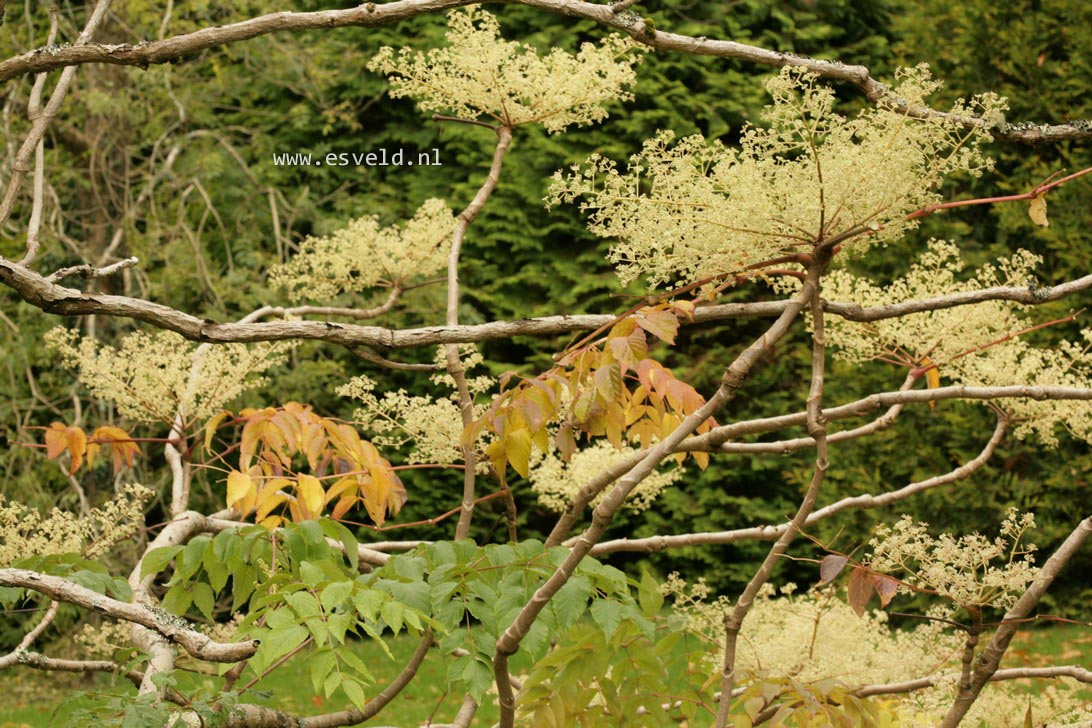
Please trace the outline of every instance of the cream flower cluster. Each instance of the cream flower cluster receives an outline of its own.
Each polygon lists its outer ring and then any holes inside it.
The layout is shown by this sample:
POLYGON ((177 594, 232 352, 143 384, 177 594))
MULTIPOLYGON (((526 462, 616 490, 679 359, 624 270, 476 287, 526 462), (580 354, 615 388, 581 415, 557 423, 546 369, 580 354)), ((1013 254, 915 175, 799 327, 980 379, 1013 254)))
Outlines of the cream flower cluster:
MULTIPOLYGON (((533 490, 542 506, 554 512, 563 512, 582 487, 605 470, 637 452, 637 448, 627 447, 617 449, 607 441, 597 440, 574 454, 568 463, 563 462, 553 451, 543 456, 537 453, 533 457, 529 476, 533 490)), ((665 470, 655 471, 643 480, 628 496, 624 506, 637 511, 647 510, 664 489, 681 479, 684 471, 678 466, 665 470)), ((592 505, 596 505, 603 497, 605 491, 593 500, 592 505)))
MULTIPOLYGON (((462 463, 461 437, 464 429, 457 392, 447 396, 411 395, 403 389, 376 394, 376 381, 365 375, 360 375, 338 388, 337 394, 358 400, 362 405, 353 414, 354 423, 374 434, 372 441, 379 447, 398 448, 410 446, 407 463, 462 463)), ((482 364, 483 356, 471 345, 462 345, 460 358, 466 371, 482 364)), ((494 385, 493 379, 485 375, 466 378, 471 395, 483 394, 494 385)), ((454 380, 447 373, 438 373, 430 377, 434 384, 455 389, 454 380)), ((434 361, 439 364, 446 363, 444 348, 439 347, 434 361)), ((475 417, 483 415, 488 405, 475 405, 475 417)), ((479 464, 487 468, 488 461, 479 464)))
POLYGON ((143 485, 131 484, 122 487, 114 498, 84 516, 55 508, 44 516, 36 509, 0 497, 0 567, 6 567, 22 557, 78 553, 87 558, 94 558, 105 554, 116 544, 130 537, 143 526, 143 507, 154 493, 143 485))
POLYGON ((1001 526, 998 536, 992 539, 977 533, 957 537, 950 534, 932 536, 927 530, 928 524, 917 522, 905 514, 896 524, 880 526, 870 543, 872 553, 864 560, 873 570, 897 576, 909 586, 929 590, 964 608, 992 607, 1003 610, 1010 608, 1040 572, 1034 564, 1035 545, 1022 543, 1026 532, 1035 526, 1034 517, 1031 513, 1019 514, 1014 507, 1008 513, 1001 526))
MULTIPOLYGON (((547 204, 580 201, 580 208, 589 214, 589 229, 599 236, 615 239, 610 254, 623 284, 645 275, 650 287, 688 283, 707 277, 741 270, 748 265, 804 250, 816 242, 851 234, 844 247, 848 253, 896 240, 918 224, 905 218, 913 210, 938 201, 938 182, 957 171, 978 175, 993 164, 979 149, 979 142, 989 139, 986 128, 965 129, 951 116, 916 120, 883 105, 868 108, 849 119, 834 112, 834 92, 800 69, 785 68, 766 85, 774 100, 764 113, 769 128, 747 127, 738 150, 695 135, 676 141, 673 133, 666 130, 644 144, 623 173, 615 162, 596 155, 567 174, 556 173, 547 204)), ((939 86, 924 67, 900 70, 894 93, 908 103, 919 104, 939 86)), ((954 115, 972 112, 1000 122, 1003 101, 992 95, 957 104, 954 115)))
MULTIPOLYGON (((760 592, 746 620, 737 647, 737 665, 741 674, 765 674, 773 678, 790 678, 808 685, 831 679, 849 687, 905 681, 928 676, 938 681, 936 687, 885 700, 886 707, 895 707, 901 728, 934 728, 953 702, 958 688, 962 636, 948 631, 941 622, 929 621, 910 629, 892 629, 883 611, 869 611, 861 618, 829 588, 798 594, 791 583, 778 590, 769 583, 760 592)), ((677 574, 671 574, 660 590, 673 599, 675 612, 686 616, 689 626, 719 645, 724 643, 724 613, 733 607, 728 597, 710 598, 710 590, 702 581, 689 585, 677 574)), ((1029 697, 1026 686, 1015 681, 988 684, 964 721, 964 725, 1003 728, 1022 728, 1029 697)), ((1038 686, 1030 701, 1037 724, 1047 720, 1052 725, 1087 725, 1090 710, 1082 703, 1079 682, 1053 679, 1045 689, 1038 686)), ((719 670, 723 656, 711 655, 710 670, 719 670)), ((947 616, 943 611, 931 610, 930 616, 947 616)))
POLYGON ((380 285, 400 285, 417 276, 428 276, 446 268, 448 243, 454 229, 454 215, 442 200, 433 198, 426 201, 403 226, 380 227, 377 216, 366 216, 350 221, 347 226, 323 237, 309 237, 301 244, 299 253, 285 264, 273 268, 269 275, 270 285, 285 288, 292 301, 308 300, 325 301, 344 293, 354 293, 380 285))
POLYGON ((79 379, 98 399, 115 403, 121 416, 140 423, 171 422, 180 409, 186 419, 205 420, 240 394, 263 384, 265 380, 257 375, 283 362, 291 345, 283 343, 229 344, 205 347, 194 370, 194 355, 198 347, 174 332, 161 331, 156 333, 134 332, 124 337, 118 349, 86 337, 81 339, 76 331, 58 327, 47 333, 45 339, 48 347, 59 353, 65 366, 77 370, 79 379))
MULTIPOLYGON (((918 363, 926 356, 936 365, 943 382, 983 387, 1017 385, 1087 388, 1092 386, 1092 330, 1083 330, 1084 345, 1067 342, 1054 349, 1038 349, 1028 344, 1023 337, 1011 337, 1033 325, 1021 312, 1024 307, 1009 301, 985 301, 980 303, 861 323, 830 316, 826 323, 828 341, 836 356, 851 362, 863 362, 880 356, 918 363)), ((920 258, 907 272, 884 286, 841 269, 833 271, 824 279, 822 296, 826 300, 857 303, 868 308, 999 286, 1026 286, 1041 258, 1023 249, 993 265, 984 265, 967 278, 960 275, 965 267, 957 247, 948 241, 931 240, 920 258)), ((1034 434, 1047 446, 1057 446, 1056 430, 1061 426, 1077 438, 1092 442, 1092 402, 1009 399, 995 402, 1016 421, 1015 435, 1020 438, 1034 434)))
POLYGON ((422 111, 447 113, 471 121, 483 116, 508 127, 539 122, 552 134, 574 125, 588 125, 608 117, 607 103, 633 98, 626 88, 634 84, 636 77, 633 67, 640 57, 635 42, 614 34, 598 44, 584 43, 575 56, 557 47, 543 57, 531 46, 501 39, 497 18, 477 7, 448 14, 447 47, 421 52, 383 47, 367 66, 370 70, 389 76, 392 97, 413 97, 422 111))

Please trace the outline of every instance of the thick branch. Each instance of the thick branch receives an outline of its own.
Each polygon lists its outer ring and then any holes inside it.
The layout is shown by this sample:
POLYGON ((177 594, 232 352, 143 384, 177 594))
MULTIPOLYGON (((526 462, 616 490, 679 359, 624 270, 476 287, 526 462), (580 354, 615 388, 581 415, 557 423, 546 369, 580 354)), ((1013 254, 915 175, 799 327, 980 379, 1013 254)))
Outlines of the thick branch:
MULTIPOLYGON (((348 347, 370 346, 382 350, 506 339, 516 336, 544 336, 596 329, 615 320, 613 315, 587 315, 557 316, 465 326, 442 326, 400 330, 327 321, 292 321, 217 323, 156 303, 133 297, 84 292, 57 284, 14 262, 0 258, 0 282, 10 287, 26 302, 46 312, 63 315, 103 315, 130 318, 176 332, 190 340, 217 343, 245 343, 302 339, 324 341, 348 347)), ((999 287, 868 308, 848 303, 824 303, 824 310, 852 321, 874 321, 923 311, 938 310, 990 300, 1006 300, 1032 305, 1057 300, 1065 296, 1092 288, 1092 274, 1067 283, 1033 292, 1029 288, 999 287)), ((779 316, 787 309, 788 301, 700 306, 695 312, 693 323, 759 316, 779 316)))
MULTIPOLYGON (((0 63, 0 82, 23 75, 89 63, 102 63, 145 67, 194 55, 202 51, 276 32, 356 26, 372 27, 422 14, 472 4, 470 0, 401 0, 384 4, 366 3, 355 8, 309 12, 278 12, 223 26, 218 26, 160 40, 135 44, 92 44, 36 49, 0 63)), ((588 19, 622 32, 650 47, 695 55, 704 55, 741 60, 770 67, 801 66, 822 77, 852 83, 873 102, 886 104, 916 119, 947 115, 932 109, 908 105, 900 99, 890 96, 888 87, 872 78, 867 67, 782 53, 737 42, 695 37, 649 29, 642 18, 631 13, 618 13, 612 5, 569 0, 504 0, 512 4, 526 5, 561 14, 588 19)), ((1049 142, 1092 137, 1092 122, 1078 120, 1059 125, 1005 124, 989 130, 995 138, 1028 143, 1049 142)), ((957 119, 966 127, 988 127, 987 121, 973 116, 962 116, 957 119)))
MULTIPOLYGON (((1086 684, 1092 684, 1092 672, 1080 666, 1052 666, 1048 667, 1032 667, 1000 669, 990 676, 988 682, 995 682, 1018 679, 1070 678, 1086 684)), ((936 677, 927 677, 902 682, 864 686, 852 692, 858 697, 908 693, 932 687, 940 680, 936 677)))
POLYGON ((219 643, 191 628, 185 622, 164 612, 143 605, 122 602, 61 578, 28 570, 7 568, 0 570, 0 585, 33 590, 57 601, 74 604, 114 618, 143 626, 161 635, 169 641, 180 645, 191 655, 199 659, 216 662, 233 662, 252 656, 258 647, 254 640, 235 643, 219 643))

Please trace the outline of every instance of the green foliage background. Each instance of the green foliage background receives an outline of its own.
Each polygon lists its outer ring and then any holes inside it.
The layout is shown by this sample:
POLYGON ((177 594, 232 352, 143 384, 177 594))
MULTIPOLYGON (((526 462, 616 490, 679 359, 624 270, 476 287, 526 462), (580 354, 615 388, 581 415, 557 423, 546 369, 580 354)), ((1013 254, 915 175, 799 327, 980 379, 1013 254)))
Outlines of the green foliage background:
MULTIPOLYGON (((118 222, 126 228, 122 252, 141 257, 141 270, 124 282, 127 291, 216 319, 226 320, 276 299, 260 275, 305 236, 334 230, 356 215, 377 214, 387 223, 406 218, 426 197, 441 196, 458 209, 472 197, 487 168, 492 141, 488 130, 430 122, 407 101, 385 98, 385 81, 363 69, 380 44, 428 48, 443 43, 443 17, 425 16, 388 27, 274 35, 202 53, 179 63, 146 69, 83 66, 63 117, 47 140, 47 157, 68 237, 101 252, 118 222), (399 148, 439 151, 442 169, 275 166, 273 153, 359 152, 399 148), (119 221, 122 209, 176 143, 181 149, 171 174, 158 180, 146 213, 119 221), (275 235, 271 198, 276 206, 281 240, 275 235)), ((761 84, 769 69, 719 59, 650 52, 640 67, 637 97, 598 126, 551 137, 537 129, 519 129, 496 195, 471 230, 464 251, 462 320, 469 323, 578 311, 611 312, 630 306, 635 290, 620 290, 604 257, 605 243, 590 237, 575 209, 546 210, 541 203, 549 175, 596 152, 622 161, 660 127, 733 141, 766 101, 761 84)), ((878 79, 890 78, 895 66, 927 61, 948 84, 947 99, 992 89, 1011 98, 1011 119, 1046 122, 1092 117, 1092 9, 1082 0, 1035 2, 856 0, 708 3, 666 0, 636 8, 673 32, 752 43, 776 50, 867 64, 878 79)), ((942 530, 991 532, 1011 505, 1038 513, 1038 545, 1046 553, 1092 505, 1087 482, 1092 463, 1087 445, 1065 440, 1056 452, 1010 439, 973 479, 876 512, 851 512, 814 530, 815 538, 848 552, 865 541, 875 523, 909 512, 942 530)), ((0 291, 4 377, 0 378, 0 422, 11 445, 3 456, 0 492, 41 506, 70 505, 74 497, 55 465, 17 444, 33 437, 24 427, 72 417, 72 397, 84 398, 83 421, 91 427, 117 418, 106 406, 90 404, 40 344, 42 332, 59 323, 0 291)), ((931 218, 911 240, 873 253, 862 265, 879 275, 897 275, 931 235, 955 240, 976 264, 1020 245, 1045 256, 1042 278, 1046 283, 1077 277, 1092 269, 1092 186, 1083 180, 1050 195, 1050 228, 1033 227, 1022 204, 980 208, 931 218)), ((780 522, 794 509, 811 467, 808 452, 790 457, 721 457, 704 473, 693 471, 645 514, 623 516, 612 528, 611 536, 681 533, 780 522)), ((943 403, 933 412, 911 408, 886 433, 836 448, 822 500, 886 491, 949 470, 978 453, 992 429, 993 416, 982 406, 943 403)), ((333 389, 352 374, 368 371, 386 386, 421 390, 425 377, 379 371, 335 348, 303 343, 268 388, 239 406, 261 406, 295 399, 347 417, 352 405, 333 396, 333 389)), ((1036 147, 995 144, 999 172, 980 180, 958 180, 946 194, 963 197, 1021 193, 1060 168, 1072 171, 1091 164, 1086 142, 1036 147)), ((809 365, 802 326, 754 375, 722 421, 801 410, 809 365)), ((666 360, 701 391, 711 393, 725 363, 761 330, 762 320, 688 328, 666 360)), ((662 575, 671 569, 707 579, 717 590, 735 591, 751 573, 766 544, 750 544, 614 557, 615 565, 644 561, 662 575)), ((494 7, 506 34, 542 48, 575 45, 602 33, 594 24, 519 7, 494 7)), ((461 479, 419 472, 405 478, 411 499, 398 523, 434 516, 458 505, 461 479)), ((898 385, 904 373, 882 364, 853 369, 834 363, 827 401, 841 402, 898 385)), ((483 346, 495 370, 540 371, 565 341, 518 338, 483 346)), ((276 9, 268 0, 230 3, 193 2, 178 6, 168 30, 176 33, 276 9)), ((157 37, 162 16, 158 2, 116 2, 110 43, 157 37)), ((1092 600, 1092 558, 1084 554, 1057 585, 1042 610, 1067 616, 1092 600)), ((442 322, 441 290, 435 287, 416 290, 384 323, 396 327, 442 322)), ((36 46, 18 4, 9 5, 0 49, 6 55, 36 46)), ((540 536, 551 520, 518 481, 522 537, 540 536)), ((480 507, 474 538, 501 538, 501 506, 497 500, 480 507)), ((45 235, 42 270, 78 261, 64 239, 45 235)), ((778 579, 815 581, 814 564, 787 561, 778 579)), ((94 331, 107 341, 135 327, 128 320, 97 320, 94 331)), ((223 486, 209 478, 197 484, 203 508, 221 503, 223 486)), ((411 538, 449 537, 453 523, 386 534, 411 538)), ((112 489, 104 468, 88 486, 93 498, 112 489)), ((1068 301, 1035 312, 1044 321, 1068 310, 1068 301)), ((841 87, 848 109, 864 103, 854 88, 841 87)), ((4 237, 0 254, 15 255, 24 241, 4 237)), ((395 352, 405 360, 428 361, 433 352, 395 352)), ((322 9, 331 2, 292 2, 292 10, 322 9)), ((75 26, 81 11, 65 2, 61 9, 75 26)), ((1045 344, 1076 329, 1038 333, 1045 344)), ((152 485, 161 475, 138 471, 134 477, 152 485)), ((15 93, 24 102, 31 81, 22 79, 15 93)), ((757 294, 747 287, 730 295, 738 301, 757 294)), ((104 291, 123 284, 105 279, 104 291)))

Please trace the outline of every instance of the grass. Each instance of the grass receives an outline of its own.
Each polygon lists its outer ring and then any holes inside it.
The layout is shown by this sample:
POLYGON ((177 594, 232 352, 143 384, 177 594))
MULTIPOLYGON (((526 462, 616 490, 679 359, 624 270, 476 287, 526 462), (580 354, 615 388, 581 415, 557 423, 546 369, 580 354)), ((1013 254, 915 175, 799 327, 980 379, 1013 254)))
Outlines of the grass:
MULTIPOLYGON (((0 711, 0 728, 43 728, 50 725, 49 719, 59 697, 81 690, 100 689, 110 684, 110 677, 102 675, 90 677, 53 675, 15 668, 0 675, 0 694, 5 696, 0 711)), ((445 692, 448 659, 432 650, 422 665, 417 677, 376 719, 377 724, 408 728, 420 725, 430 718, 435 723, 449 723, 461 706, 461 696, 445 692)), ((1034 666, 1061 664, 1092 665, 1092 630, 1076 625, 1054 625, 1049 627, 1019 632, 1006 655, 1003 667, 1034 666)), ((301 659, 289 663, 272 673, 244 696, 244 700, 262 703, 304 716, 336 711, 348 707, 347 701, 337 696, 329 700, 313 695, 305 661, 301 659)), ((397 660, 392 661, 372 643, 356 643, 352 648, 372 671, 381 687, 395 677, 416 647, 417 637, 402 635, 388 642, 397 660)), ((492 725, 497 718, 496 708, 488 701, 479 710, 474 725, 492 725)), ((211 678, 188 674, 179 683, 184 693, 200 684, 217 685, 211 678)), ((1049 681, 1025 681, 1030 691, 1049 681)), ((126 681, 117 681, 114 689, 127 689, 131 687, 126 681)), ((1092 700, 1091 691, 1085 691, 1084 698, 1092 700)), ((517 661, 515 670, 526 667, 517 661)))

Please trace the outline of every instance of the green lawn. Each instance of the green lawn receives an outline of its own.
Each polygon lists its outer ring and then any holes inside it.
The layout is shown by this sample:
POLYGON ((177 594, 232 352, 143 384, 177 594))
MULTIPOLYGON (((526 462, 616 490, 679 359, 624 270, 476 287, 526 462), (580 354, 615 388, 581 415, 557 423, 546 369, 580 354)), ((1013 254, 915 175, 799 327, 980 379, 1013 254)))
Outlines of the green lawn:
MULTIPOLYGON (((30 670, 12 669, 0 676, 0 728, 37 728, 47 726, 56 700, 75 691, 109 683, 108 676, 87 677, 46 675, 30 670)), ((411 728, 431 717, 433 723, 444 723, 453 718, 461 703, 461 696, 445 694, 446 660, 434 650, 425 660, 417 677, 374 722, 378 724, 411 728)), ((1042 665, 1046 663, 1092 665, 1092 630, 1081 626, 1057 625, 1051 627, 1020 632, 1004 660, 1004 666, 1042 665)), ((347 708, 347 701, 335 698, 329 701, 313 695, 309 678, 301 660, 295 669, 290 663, 270 675, 247 694, 246 699, 267 704, 301 715, 311 715, 347 708)), ((381 684, 385 684, 397 674, 416 646, 416 637, 403 635, 389 642, 397 661, 393 662, 370 643, 359 643, 357 653, 372 670, 381 684)), ((488 703, 479 710, 475 725, 491 725, 497 717, 495 707, 488 703)), ((179 685, 185 691, 207 677, 188 676, 188 684, 179 685)))

